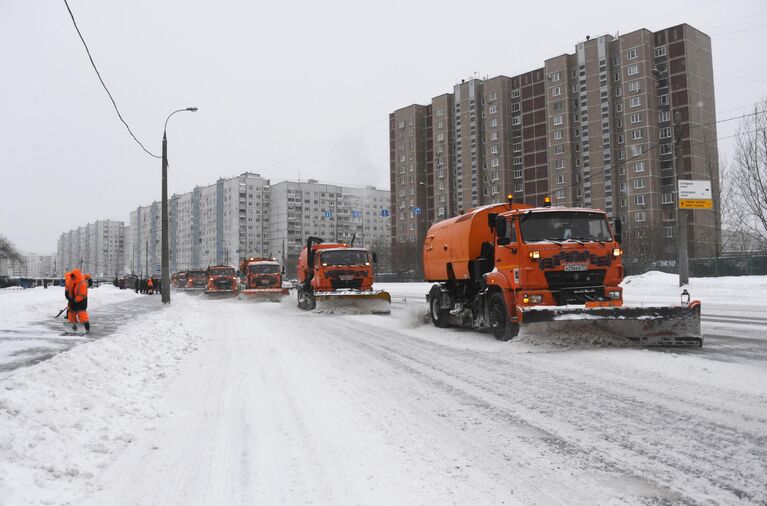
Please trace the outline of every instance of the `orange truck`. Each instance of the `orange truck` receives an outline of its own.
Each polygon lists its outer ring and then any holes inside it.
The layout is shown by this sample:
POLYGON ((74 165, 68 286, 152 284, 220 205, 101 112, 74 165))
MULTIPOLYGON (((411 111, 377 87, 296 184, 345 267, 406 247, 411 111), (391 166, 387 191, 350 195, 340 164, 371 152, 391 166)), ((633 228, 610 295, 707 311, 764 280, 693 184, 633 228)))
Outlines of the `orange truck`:
POLYGON ((194 292, 204 292, 206 285, 206 270, 188 270, 186 273, 186 283, 184 289, 185 291, 194 292))
POLYGON ((289 294, 288 288, 284 288, 282 278, 285 271, 277 260, 273 258, 250 257, 242 259, 240 265, 240 271, 241 275, 244 279, 244 286, 240 293, 245 297, 257 300, 265 300, 278 301, 283 297, 289 294))
POLYGON ((516 337, 521 328, 533 335, 537 333, 595 336, 627 340, 645 346, 701 346, 700 303, 688 299, 678 306, 658 307, 624 307, 621 283, 623 279, 620 221, 613 232, 605 212, 596 209, 551 207, 548 197, 543 208, 511 203, 490 205, 473 209, 467 213, 435 224, 428 231, 424 241, 423 264, 426 280, 435 283, 426 297, 432 321, 436 327, 465 326, 492 331, 497 339, 506 340, 516 337))
POLYGON ((373 264, 377 261, 375 253, 371 256, 367 249, 354 247, 345 243, 324 243, 320 238, 310 237, 299 256, 297 270, 299 284, 297 288, 298 308, 306 310, 329 310, 348 308, 356 312, 368 312, 376 314, 389 314, 391 301, 390 293, 373 289, 373 264))
POLYGON ((206 285, 204 293, 209 296, 237 296, 239 284, 236 271, 234 267, 223 265, 209 266, 205 272, 206 285))

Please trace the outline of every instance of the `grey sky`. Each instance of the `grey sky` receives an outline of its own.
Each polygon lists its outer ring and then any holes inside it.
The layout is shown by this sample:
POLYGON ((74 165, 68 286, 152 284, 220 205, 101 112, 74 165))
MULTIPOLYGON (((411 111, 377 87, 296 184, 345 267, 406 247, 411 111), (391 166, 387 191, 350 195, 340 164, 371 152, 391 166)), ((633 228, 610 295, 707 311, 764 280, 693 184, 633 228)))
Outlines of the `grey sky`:
MULTIPOLYGON (((130 2, 71 0, 70 4, 104 78, 131 128, 150 150, 160 153, 163 121, 170 111, 194 104, 201 111, 175 115, 169 126, 170 191, 179 193, 249 170, 276 181, 311 177, 327 181, 388 187, 388 112, 411 103, 428 103, 431 97, 449 91, 461 78, 516 74, 542 66, 544 58, 574 51, 574 45, 589 35, 624 33, 644 27, 654 30, 686 22, 712 36, 718 119, 739 115, 765 94, 767 75, 767 8, 763 1, 730 1, 560 2, 465 1, 283 2, 167 0, 134 0, 130 2)), ((135 144, 117 118, 88 61, 62 0, 0 0, 0 231, 27 252, 53 253, 59 233, 100 218, 126 220, 131 209, 160 198, 160 161, 148 156, 135 144)), ((738 122, 719 124, 719 138, 732 135, 738 122)), ((726 156, 732 153, 731 140, 722 140, 719 151, 726 156)))

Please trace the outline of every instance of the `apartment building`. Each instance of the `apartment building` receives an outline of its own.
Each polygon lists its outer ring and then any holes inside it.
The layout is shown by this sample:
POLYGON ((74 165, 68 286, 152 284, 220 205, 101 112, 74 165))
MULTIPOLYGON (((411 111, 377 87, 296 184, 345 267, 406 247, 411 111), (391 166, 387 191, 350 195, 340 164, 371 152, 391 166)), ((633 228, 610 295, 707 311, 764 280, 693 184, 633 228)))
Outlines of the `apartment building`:
POLYGON ((391 239, 390 226, 390 192, 370 186, 356 187, 326 184, 313 179, 306 181, 285 181, 270 186, 270 243, 272 247, 269 254, 283 262, 289 276, 294 276, 298 257, 308 238, 314 236, 326 241, 351 242, 354 238, 354 245, 368 248, 381 253, 382 261, 386 262, 391 239))
MULTIPOLYGON (((545 196, 551 196, 555 205, 600 208, 623 223, 627 263, 642 263, 675 258, 678 232, 676 187, 678 179, 709 179, 718 200, 718 160, 713 75, 710 38, 686 23, 654 32, 644 29, 618 36, 604 35, 577 43, 574 52, 545 59, 544 67, 511 77, 502 76, 464 81, 454 86, 453 93, 434 97, 429 105, 409 105, 390 114, 390 165, 393 215, 392 248, 404 260, 399 270, 407 269, 430 224, 477 206, 504 201, 509 194, 516 200, 540 206, 545 196), (407 212, 416 207, 427 212, 407 212)), ((696 211, 690 215, 688 235, 690 256, 709 256, 717 253, 721 236, 715 211, 696 211)))
POLYGON ((125 227, 123 221, 107 220, 97 220, 97 221, 61 234, 57 242, 56 263, 56 274, 62 276, 65 272, 77 267, 83 271, 89 273, 95 278, 112 278, 121 274, 124 270, 125 242, 125 227))

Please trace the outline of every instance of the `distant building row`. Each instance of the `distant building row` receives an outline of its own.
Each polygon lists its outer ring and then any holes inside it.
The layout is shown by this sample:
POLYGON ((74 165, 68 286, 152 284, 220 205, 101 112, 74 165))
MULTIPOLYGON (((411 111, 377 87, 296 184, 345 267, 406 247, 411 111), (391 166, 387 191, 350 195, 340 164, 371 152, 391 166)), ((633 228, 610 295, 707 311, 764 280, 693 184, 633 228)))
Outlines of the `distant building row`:
MULTIPOLYGON (((326 184, 313 180, 295 182, 286 181, 272 185, 258 174, 246 173, 169 198, 169 234, 170 268, 172 272, 218 264, 236 265, 240 258, 248 256, 270 256, 282 260, 291 274, 301 249, 310 236, 349 242, 354 238, 355 244, 380 251, 386 259, 391 239, 389 220, 390 192, 372 187, 354 187, 326 184)), ((64 269, 82 265, 91 272, 108 277, 127 272, 143 275, 160 273, 161 255, 161 203, 155 202, 131 211, 128 225, 118 222, 97 222, 61 235, 58 247, 59 264, 64 269), (118 251, 107 251, 106 244, 118 245, 118 251), (115 224, 106 229, 103 224, 115 224)))

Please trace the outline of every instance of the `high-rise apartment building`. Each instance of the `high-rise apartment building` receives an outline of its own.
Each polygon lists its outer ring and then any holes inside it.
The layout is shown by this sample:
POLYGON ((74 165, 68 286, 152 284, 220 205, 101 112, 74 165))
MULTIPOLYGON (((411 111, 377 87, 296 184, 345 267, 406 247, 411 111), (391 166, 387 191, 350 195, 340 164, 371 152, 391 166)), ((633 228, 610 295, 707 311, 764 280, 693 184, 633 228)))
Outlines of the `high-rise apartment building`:
MULTIPOLYGON (((268 255, 271 250, 269 242, 269 181, 253 173, 244 173, 239 176, 219 180, 214 184, 195 188, 190 192, 169 198, 169 267, 172 272, 189 269, 206 268, 211 265, 222 264, 236 265, 240 257, 268 255)), ((131 258, 127 270, 134 273, 154 275, 160 273, 161 249, 161 203, 155 202, 148 206, 138 208, 130 213, 129 240, 129 254, 131 258)))
POLYGON ((313 178, 306 181, 285 181, 272 185, 270 193, 271 255, 282 261, 289 276, 294 276, 298 257, 308 238, 314 236, 326 241, 351 242, 354 238, 354 244, 381 253, 382 262, 386 263, 391 239, 389 220, 390 192, 370 186, 362 187, 352 187, 321 183, 313 178))
MULTIPOLYGON (((404 260, 397 270, 413 268, 412 255, 418 251, 429 224, 482 205, 504 201, 509 194, 517 201, 538 205, 549 195, 556 205, 600 208, 623 223, 627 264, 676 258, 678 221, 676 189, 678 179, 710 180, 718 201, 718 159, 711 45, 709 36, 685 24, 654 32, 644 29, 615 37, 608 35, 591 38, 577 44, 574 53, 548 58, 542 68, 511 77, 500 76, 489 79, 472 79, 455 85, 453 93, 435 97, 429 105, 411 105, 390 114, 390 172, 393 219, 392 239, 393 255, 404 260)), ((718 251, 720 231, 715 211, 696 211, 689 216, 688 245, 691 256, 710 256, 718 251)))
POLYGON ((62 234, 57 242, 56 269, 58 276, 74 268, 79 268, 84 272, 89 273, 96 278, 112 278, 124 272, 125 240, 125 227, 123 222, 112 220, 97 220, 97 221, 62 234))

